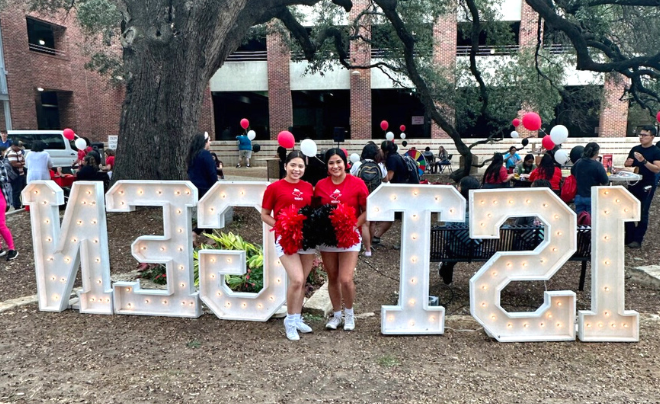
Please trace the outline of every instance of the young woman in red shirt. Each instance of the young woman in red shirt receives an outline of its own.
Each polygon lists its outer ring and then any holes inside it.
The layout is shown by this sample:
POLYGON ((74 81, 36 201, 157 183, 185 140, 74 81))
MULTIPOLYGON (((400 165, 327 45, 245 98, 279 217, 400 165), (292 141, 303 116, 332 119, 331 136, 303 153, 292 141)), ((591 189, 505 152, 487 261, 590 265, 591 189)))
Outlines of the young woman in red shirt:
MULTIPOLYGON (((353 273, 356 266, 361 245, 360 240, 355 244, 347 248, 334 247, 325 245, 319 246, 328 278, 328 289, 333 308, 334 314, 326 324, 326 328, 336 330, 343 322, 344 330, 353 330, 355 326, 355 320, 353 308, 355 293, 355 286, 353 280, 353 273), (345 318, 342 320, 342 299, 345 307, 345 318)), ((356 222, 353 230, 359 235, 359 230, 366 218, 366 201, 368 194, 368 190, 363 180, 346 173, 347 161, 345 153, 341 149, 333 148, 326 152, 325 158, 328 176, 317 183, 314 194, 315 198, 323 205, 328 204, 337 205, 342 204, 354 208, 356 222)))
MULTIPOLYGON (((306 169, 303 153, 299 151, 293 151, 286 157, 284 165, 286 174, 284 178, 269 185, 266 190, 263 198, 261 214, 262 221, 272 227, 276 226, 278 215, 284 209, 294 206, 296 211, 303 207, 311 204, 313 193, 313 188, 311 184, 301 179, 306 169)), ((280 238, 278 237, 275 244, 277 254, 287 273, 289 281, 287 292, 287 315, 284 321, 286 335, 289 340, 300 340, 298 332, 305 333, 313 332, 310 326, 304 323, 301 317, 302 306, 305 293, 306 279, 311 271, 316 251, 315 249, 301 250, 292 254, 286 254, 280 243, 280 238)))
POLYGON ((543 179, 548 180, 551 184, 553 190, 557 193, 559 192, 562 175, 561 169, 555 165, 554 159, 552 155, 548 153, 545 153, 539 165, 536 169, 531 172, 529 179, 532 182, 538 179, 543 179))

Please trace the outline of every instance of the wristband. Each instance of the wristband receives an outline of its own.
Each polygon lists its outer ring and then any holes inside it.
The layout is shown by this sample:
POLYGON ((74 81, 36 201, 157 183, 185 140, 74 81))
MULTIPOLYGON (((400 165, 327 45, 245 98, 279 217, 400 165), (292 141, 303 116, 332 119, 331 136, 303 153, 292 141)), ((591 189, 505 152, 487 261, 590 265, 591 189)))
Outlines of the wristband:
POLYGON ((646 159, 642 161, 642 165, 646 165, 648 162, 646 159))

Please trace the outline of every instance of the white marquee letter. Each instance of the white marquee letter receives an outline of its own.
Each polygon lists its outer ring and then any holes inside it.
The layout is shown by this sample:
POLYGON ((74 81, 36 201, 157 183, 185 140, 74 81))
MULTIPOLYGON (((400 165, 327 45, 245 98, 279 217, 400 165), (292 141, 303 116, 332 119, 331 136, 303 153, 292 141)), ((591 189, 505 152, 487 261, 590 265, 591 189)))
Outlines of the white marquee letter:
POLYGON ((640 220, 640 202, 622 186, 614 187, 591 187, 592 209, 592 221, 591 244, 592 249, 591 264, 592 278, 591 311, 584 310, 578 311, 578 336, 580 340, 593 342, 600 341, 622 341, 635 342, 639 340, 639 317, 637 312, 625 310, 624 252, 624 222, 640 220))
MULTIPOLYGON (((214 250, 199 250, 199 283, 201 300, 215 313, 218 318, 232 320, 267 321, 286 300, 286 289, 287 275, 275 253, 274 236, 267 225, 263 223, 263 289, 258 293, 244 293, 232 291, 226 284, 225 275, 242 275, 246 273, 246 258, 245 251, 214 250)), ((224 214, 227 209, 234 206, 254 207, 261 213, 261 204, 268 182, 217 182, 199 202, 198 213, 198 226, 202 228, 224 228, 224 214)))
POLYGON ((118 181, 107 193, 108 212, 127 212, 135 210, 135 206, 162 206, 164 235, 160 236, 140 236, 131 244, 132 254, 140 263, 153 263, 166 264, 167 290, 142 290, 139 282, 118 282, 114 284, 115 309, 117 314, 149 315, 198 318, 202 313, 198 294, 195 290, 194 283, 192 248, 191 208, 197 203, 197 190, 189 181, 118 181))
POLYGON ((512 281, 549 280, 574 253, 577 247, 576 214, 550 190, 545 188, 503 189, 473 191, 470 196, 470 238, 499 238, 500 227, 507 218, 515 216, 537 216, 545 223, 544 240, 534 251, 498 252, 470 279, 470 296, 471 314, 483 326, 487 333, 502 342, 527 341, 558 341, 575 340, 575 322, 576 300, 575 293, 571 291, 544 292, 544 304, 532 313, 521 312, 509 313, 502 308, 500 302, 500 292, 512 281))
POLYGON ((381 333, 386 334, 442 334, 444 330, 444 307, 428 307, 429 291, 430 229, 432 213, 438 212, 441 220, 461 222, 465 220, 465 200, 452 186, 438 186, 403 184, 383 184, 368 197, 367 217, 369 221, 393 221, 395 212, 403 212, 401 232, 400 279, 399 301, 397 306, 381 306, 381 333))
POLYGON ((79 293, 81 313, 112 314, 113 310, 105 208, 104 204, 103 183, 79 181, 73 184, 68 204, 60 228, 59 217, 59 206, 65 202, 62 189, 53 181, 33 181, 25 188, 22 194, 24 202, 30 206, 30 211, 39 307, 41 311, 61 311, 67 308, 78 268, 81 267, 83 290, 79 293))

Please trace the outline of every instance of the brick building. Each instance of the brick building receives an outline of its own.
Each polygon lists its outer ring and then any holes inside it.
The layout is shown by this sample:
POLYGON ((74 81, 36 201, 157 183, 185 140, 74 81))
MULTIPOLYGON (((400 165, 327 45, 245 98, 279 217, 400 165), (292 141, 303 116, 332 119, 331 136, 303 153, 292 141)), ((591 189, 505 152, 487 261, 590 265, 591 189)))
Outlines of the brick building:
MULTIPOLYGON (((447 136, 430 119, 411 88, 396 88, 388 77, 378 70, 347 70, 339 67, 321 74, 306 74, 307 62, 293 60, 290 51, 276 33, 260 41, 252 41, 233 54, 211 80, 203 101, 200 128, 215 134, 216 140, 232 140, 239 130, 238 121, 247 117, 260 140, 275 139, 278 132, 292 127, 297 138, 331 139, 338 134, 354 139, 382 138, 379 122, 386 118, 395 129, 404 123, 409 138, 441 139, 447 136)), ((44 16, 19 10, 14 7, 4 9, 0 14, 0 100, 3 104, 0 127, 18 129, 46 129, 71 127, 80 135, 101 142, 118 132, 121 106, 124 96, 123 88, 110 85, 108 78, 83 68, 89 57, 84 52, 84 36, 72 15, 44 16)), ((571 135, 613 137, 626 136, 628 103, 619 99, 625 82, 615 77, 572 71, 564 85, 578 87, 587 82, 601 86, 604 96, 590 133, 578 133, 572 130, 571 135)), ((480 49, 480 58, 508 57, 524 47, 535 46, 538 16, 523 0, 504 0, 502 7, 502 22, 509 25, 516 38, 515 43, 502 50, 484 45, 480 49)), ((433 23, 433 35, 436 41, 433 57, 438 65, 450 67, 466 56, 466 48, 458 36, 459 25, 465 23, 458 14, 447 14, 433 23)), ((350 48, 354 63, 367 64, 378 60, 381 52, 366 45, 353 43, 350 48)), ((356 17, 368 4, 367 0, 356 0, 350 17, 356 17)))
POLYGON ((5 8, 0 14, 1 45, 0 62, 0 99, 4 105, 0 117, 0 127, 10 129, 52 129, 73 128, 78 135, 88 137, 94 141, 107 141, 107 137, 118 133, 121 105, 124 98, 123 87, 110 85, 108 78, 86 69, 84 65, 89 59, 82 50, 85 45, 84 36, 79 27, 71 22, 75 20, 75 16, 62 14, 45 16, 24 11, 14 6, 5 8))
MULTIPOLYGON (((413 96, 414 89, 396 88, 390 79, 377 69, 349 71, 339 66, 322 74, 305 74, 308 62, 292 60, 291 54, 276 34, 271 34, 260 44, 253 41, 235 52, 211 80, 216 127, 231 130, 216 134, 216 140, 230 140, 240 129, 237 124, 241 118, 248 118, 257 133, 257 139, 275 139, 278 132, 292 127, 296 138, 332 139, 337 127, 345 131, 351 139, 383 138, 379 123, 386 118, 394 129, 404 123, 409 138, 441 139, 447 136, 440 128, 432 124, 421 103, 413 96)), ((586 85, 599 87, 604 93, 599 105, 584 106, 585 110, 593 111, 587 128, 572 128, 569 122, 558 122, 569 127, 572 137, 626 137, 628 102, 620 99, 626 82, 611 76, 569 70, 563 85, 575 91, 586 85)), ((536 46, 538 31, 538 15, 522 0, 504 0, 501 6, 502 24, 514 34, 515 43, 503 46, 481 45, 478 58, 510 58, 518 51, 536 46)), ((435 41, 433 58, 437 65, 450 68, 459 61, 468 57, 469 43, 459 35, 460 24, 469 24, 457 13, 445 15, 433 23, 433 33, 435 41)), ((368 45, 352 43, 350 51, 353 64, 366 64, 377 62, 381 54, 380 49, 371 49, 368 45)), ((356 17, 368 4, 367 0, 355 0, 350 18, 356 17)), ((481 127, 470 133, 463 131, 463 136, 485 137, 489 134, 481 127)), ((544 43, 557 53, 562 54, 561 44, 544 43)), ((529 136, 523 128, 519 127, 522 136, 529 136)))

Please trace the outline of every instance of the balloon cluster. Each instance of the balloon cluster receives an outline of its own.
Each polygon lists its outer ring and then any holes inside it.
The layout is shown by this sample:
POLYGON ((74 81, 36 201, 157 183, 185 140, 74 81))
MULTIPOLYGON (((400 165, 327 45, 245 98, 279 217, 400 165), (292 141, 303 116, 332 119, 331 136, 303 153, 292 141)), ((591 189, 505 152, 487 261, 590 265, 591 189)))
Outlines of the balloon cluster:
MULTIPOLYGON (((569 131, 564 125, 556 125, 550 132, 550 134, 543 137, 541 143, 544 148, 549 151, 553 150, 567 140, 569 136, 569 131)), ((512 121, 512 126, 517 127, 522 123, 523 127, 530 131, 537 131, 541 129, 542 122, 540 115, 534 112, 530 112, 523 116, 522 121, 517 118, 512 121)), ((569 153, 562 149, 554 151, 554 155, 555 161, 560 164, 566 163, 569 159, 569 153)), ((519 133, 515 130, 510 133, 512 138, 519 138, 519 133)), ((528 143, 527 139, 523 139, 523 147, 528 143)), ((659 111, 658 116, 660 122, 660 113, 659 111)))

